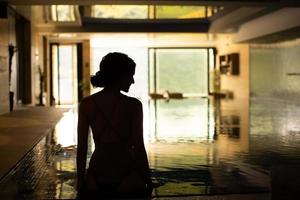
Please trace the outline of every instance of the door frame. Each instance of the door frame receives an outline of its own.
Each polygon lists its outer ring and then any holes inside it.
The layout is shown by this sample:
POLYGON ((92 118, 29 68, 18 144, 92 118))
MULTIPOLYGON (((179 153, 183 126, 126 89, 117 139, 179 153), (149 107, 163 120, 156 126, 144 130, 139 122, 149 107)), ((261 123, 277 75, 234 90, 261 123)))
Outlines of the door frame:
MULTIPOLYGON (((64 45, 72 45, 76 47, 76 64, 77 70, 76 74, 77 80, 77 89, 76 87, 77 95, 77 102, 79 102, 83 97, 83 93, 82 89, 79 84, 80 80, 81 82, 83 78, 83 64, 82 66, 83 60, 83 43, 81 42, 68 43, 50 42, 49 47, 50 45, 50 52, 49 50, 50 56, 50 72, 49 70, 50 83, 49 85, 50 89, 49 93, 50 95, 50 106, 57 105, 61 105, 60 102, 60 97, 57 98, 59 99, 55 101, 53 91, 53 50, 52 46, 58 46, 57 56, 58 60, 58 80, 60 75, 59 70, 59 58, 60 60, 59 53, 59 46, 64 45)), ((60 95, 60 91, 59 80, 58 83, 58 96, 60 95)))

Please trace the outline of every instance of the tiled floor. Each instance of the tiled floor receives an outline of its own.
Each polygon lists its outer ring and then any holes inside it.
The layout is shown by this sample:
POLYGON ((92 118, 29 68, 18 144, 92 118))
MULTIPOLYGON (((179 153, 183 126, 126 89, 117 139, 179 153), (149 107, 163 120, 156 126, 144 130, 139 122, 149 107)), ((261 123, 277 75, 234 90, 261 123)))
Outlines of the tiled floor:
POLYGON ((0 159, 1 157, 0 166, 0 179, 36 144, 47 134, 49 133, 51 129, 55 126, 63 115, 63 113, 69 110, 65 108, 43 107, 17 107, 13 112, 5 114, 0 116, 0 159))
MULTIPOLYGON (((153 105, 146 102, 144 107, 145 119, 145 141, 152 172, 153 181, 160 185, 153 192, 154 199, 241 199, 270 199, 270 170, 277 166, 298 166, 300 162, 300 106, 295 104, 289 104, 285 102, 265 100, 253 100, 246 102, 215 101, 203 99, 189 101, 168 103, 164 102, 156 103, 157 108, 153 110, 153 105)), ((76 109, 74 108, 60 121, 55 130, 41 141, 0 184, 0 199, 15 197, 19 199, 71 199, 76 197, 75 185, 76 123, 76 109)), ((92 140, 89 146, 89 156, 93 152, 92 140)))

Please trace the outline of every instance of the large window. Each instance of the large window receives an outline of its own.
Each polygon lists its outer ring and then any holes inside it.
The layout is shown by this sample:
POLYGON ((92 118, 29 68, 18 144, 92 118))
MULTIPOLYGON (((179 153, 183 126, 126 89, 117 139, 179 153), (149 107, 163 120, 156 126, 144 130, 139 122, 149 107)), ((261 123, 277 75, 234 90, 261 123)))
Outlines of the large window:
POLYGON ((192 141, 210 138, 208 123, 209 118, 208 113, 208 99, 198 97, 207 97, 208 93, 208 88, 209 70, 211 70, 214 64, 214 54, 212 48, 154 48, 149 51, 150 59, 149 80, 150 82, 149 87, 150 93, 154 94, 158 99, 154 99, 150 103, 151 132, 152 140, 159 141, 192 141), (166 98, 165 94, 170 96, 166 98))
POLYGON ((206 18, 206 7, 202 6, 158 6, 154 7, 156 8, 155 18, 159 19, 170 18, 180 19, 193 18, 206 18))
POLYGON ((92 7, 92 17, 99 18, 122 19, 188 19, 203 18, 207 18, 217 12, 222 8, 218 7, 204 6, 193 6, 173 5, 169 6, 137 5, 96 5, 92 7))
POLYGON ((150 49, 150 60, 152 60, 153 66, 150 66, 150 78, 151 76, 150 92, 158 93, 162 93, 165 91, 180 93, 189 96, 207 96, 208 92, 208 72, 210 60, 214 59, 213 55, 209 53, 210 49, 202 48, 183 48, 179 49, 173 48, 160 48, 156 49, 150 49))
POLYGON ((144 19, 148 18, 148 6, 138 5, 96 5, 92 7, 92 16, 98 18, 110 18, 115 19, 113 18, 120 19, 144 19))

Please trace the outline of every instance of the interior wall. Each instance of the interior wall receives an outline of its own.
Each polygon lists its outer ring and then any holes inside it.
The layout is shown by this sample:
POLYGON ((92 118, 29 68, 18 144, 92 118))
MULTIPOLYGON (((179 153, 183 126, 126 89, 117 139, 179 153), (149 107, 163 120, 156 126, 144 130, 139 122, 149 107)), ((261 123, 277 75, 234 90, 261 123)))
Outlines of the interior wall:
POLYGON ((0 18, 0 78, 1 82, 0 87, 0 114, 4 113, 9 112, 9 76, 8 57, 8 19, 4 18, 0 18))
POLYGON ((225 99, 221 100, 221 106, 225 109, 227 113, 223 113, 224 115, 239 116, 240 134, 241 141, 248 143, 249 137, 249 64, 249 44, 238 44, 232 43, 232 36, 230 35, 224 36, 219 37, 217 48, 218 53, 217 58, 217 68, 219 68, 219 56, 232 53, 239 53, 239 75, 221 75, 220 80, 221 90, 225 90, 233 92, 233 99, 225 99), (226 108, 236 108, 236 110, 229 110, 226 108))
POLYGON ((290 101, 299 101, 300 93, 300 39, 291 41, 272 44, 256 44, 250 46, 250 62, 251 60, 250 81, 251 85, 250 86, 250 93, 252 97, 256 97, 276 99, 280 99, 290 101))
POLYGON ((243 99, 247 100, 249 97, 249 45, 247 44, 238 44, 232 43, 231 36, 229 35, 227 36, 220 36, 218 41, 217 48, 218 53, 217 58, 217 68, 219 68, 219 56, 232 53, 238 53, 240 62, 239 67, 240 67, 239 71, 240 71, 239 75, 221 75, 220 79, 221 83, 221 90, 227 90, 233 92, 234 98, 234 100, 243 100, 243 99))
MULTIPOLYGON (((22 17, 30 22, 29 32, 31 37, 25 36, 25 41, 30 43, 30 47, 27 47, 29 54, 27 51, 25 57, 27 64, 30 69, 29 73, 23 82, 26 82, 27 88, 19 98, 23 103, 28 104, 32 104, 34 105, 39 103, 40 87, 40 77, 39 68, 43 69, 43 61, 42 63, 43 57, 42 36, 39 35, 36 26, 37 21, 37 17, 33 11, 33 7, 29 6, 13 6, 12 8, 17 12, 17 16, 22 17), (27 77, 31 77, 29 81, 27 77)), ((22 87, 25 84, 19 83, 18 87, 22 87)), ((20 74, 18 79, 22 81, 21 74, 20 74)), ((24 73, 22 77, 25 77, 24 73)), ((21 64, 23 63, 19 63, 19 65, 21 64)))
POLYGON ((38 34, 38 31, 36 26, 36 22, 37 16, 35 16, 34 8, 30 6, 21 6, 17 8, 17 11, 22 13, 23 16, 30 20, 31 24, 31 28, 30 26, 31 32, 31 92, 31 104, 36 105, 40 103, 39 101, 40 89, 40 69, 42 70, 41 72, 43 73, 43 49, 43 40, 42 36, 38 34), (24 14, 26 13, 30 13, 30 15, 28 14, 24 14))
POLYGON ((91 63, 90 45, 90 41, 88 40, 84 40, 83 43, 83 67, 83 97, 89 96, 90 94, 90 73, 91 67, 90 69, 91 64, 90 61, 91 63))
POLYGON ((43 75, 39 73, 41 69, 41 73, 44 73, 43 60, 43 37, 38 34, 37 33, 36 27, 33 25, 31 28, 31 34, 32 32, 31 41, 32 41, 31 46, 31 57, 32 65, 31 63, 32 69, 32 104, 39 104, 40 86, 40 76, 43 75))
POLYGON ((18 100, 24 104, 31 104, 32 100, 32 50, 31 45, 32 47, 31 32, 31 24, 30 20, 27 19, 20 15, 16 15, 16 41, 18 52, 17 50, 17 54, 18 60, 17 58, 18 72, 19 76, 18 77, 18 97, 17 95, 18 100))

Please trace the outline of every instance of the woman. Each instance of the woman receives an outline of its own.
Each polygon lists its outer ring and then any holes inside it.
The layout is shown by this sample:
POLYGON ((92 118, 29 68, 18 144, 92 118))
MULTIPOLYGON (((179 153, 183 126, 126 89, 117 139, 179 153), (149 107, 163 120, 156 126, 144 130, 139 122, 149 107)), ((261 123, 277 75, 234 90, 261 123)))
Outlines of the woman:
POLYGON ((113 52, 106 55, 100 63, 100 70, 91 79, 92 85, 98 87, 104 87, 104 89, 97 93, 83 99, 79 106, 78 129, 77 168, 77 185, 79 196, 83 194, 95 197, 127 197, 131 198, 136 197, 144 197, 151 192, 152 185, 151 180, 149 166, 143 140, 143 116, 142 105, 140 101, 134 98, 123 95, 120 91, 128 92, 130 87, 134 82, 135 65, 134 61, 125 54, 113 52), (87 143, 89 127, 91 128, 95 145, 95 149, 90 160, 88 169, 86 173, 87 143))

